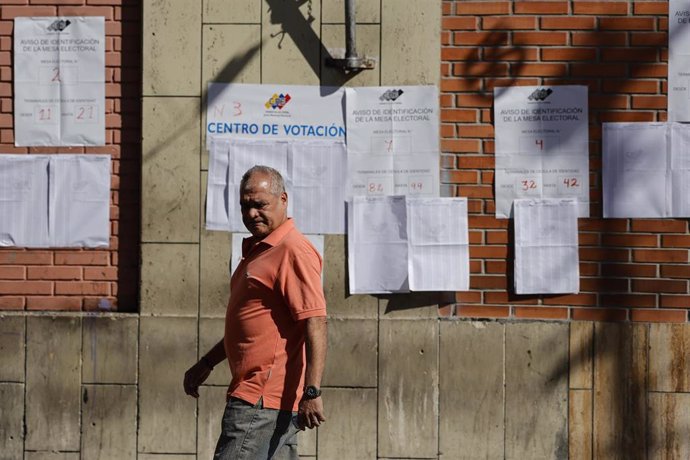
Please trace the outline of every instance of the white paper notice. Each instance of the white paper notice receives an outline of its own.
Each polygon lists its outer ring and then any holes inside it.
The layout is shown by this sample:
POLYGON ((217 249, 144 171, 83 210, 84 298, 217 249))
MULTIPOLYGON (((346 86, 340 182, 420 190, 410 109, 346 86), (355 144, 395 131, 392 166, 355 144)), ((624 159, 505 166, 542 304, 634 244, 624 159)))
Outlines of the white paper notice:
POLYGON ((343 90, 339 88, 319 86, 272 85, 209 83, 206 128, 206 136, 236 137, 269 140, 289 140, 293 139, 310 140, 345 140, 345 126, 342 108, 343 90))
POLYGON ((495 103, 494 107, 496 154, 496 167, 495 185, 497 218, 510 218, 513 201, 518 198, 555 198, 572 197, 577 199, 579 217, 589 217, 589 164, 587 86, 522 87, 524 86, 494 88, 495 103))
POLYGON ((438 92, 435 86, 403 86, 392 88, 370 87, 346 89, 347 148, 348 156, 348 196, 418 195, 423 196, 439 196, 439 151, 438 92))
MULTIPOLYGON (((242 241, 246 238, 250 237, 251 233, 232 233, 231 252, 230 274, 232 275, 242 259, 242 241)), ((324 255, 324 235, 303 235, 309 240, 320 255, 323 261, 324 255)), ((322 281, 323 283, 323 276, 322 281)))
POLYGON ((669 32, 668 99, 668 114, 669 121, 690 121, 690 0, 669 0, 669 32))
POLYGON ((613 218, 641 218, 690 217, 690 125, 681 123, 603 123, 603 161, 604 217, 613 218))
POLYGON ((15 146, 58 146, 105 145, 105 30, 103 17, 17 17, 14 22, 14 106, 15 146))
POLYGON ((339 234, 345 234, 345 185, 347 166, 347 159, 345 145, 341 142, 295 142, 290 144, 288 157, 289 171, 288 180, 291 192, 289 199, 293 204, 292 213, 298 228, 304 233, 339 234))
POLYGON ((348 255, 349 289, 351 294, 408 292, 408 249, 405 196, 391 196, 373 197, 355 196, 348 204, 348 255))
POLYGON ((436 198, 406 197, 407 217, 409 287, 411 291, 465 291, 469 289, 469 256, 467 202, 467 198, 436 198))
POLYGON ((573 199, 547 199, 541 200, 519 199, 514 204, 515 236, 515 263, 514 270, 516 294, 555 294, 579 292, 579 267, 577 221, 578 213, 577 202, 573 199))
POLYGON ((0 247, 47 247, 49 242, 48 229, 48 173, 49 157, 44 155, 16 155, 2 154, 0 158, 0 247))
POLYGON ((111 163, 109 155, 54 155, 50 161, 50 201, 49 226, 51 237, 51 246, 60 247, 109 247, 110 222, 109 217, 111 163))
POLYGON ((667 155, 667 125, 663 123, 604 123, 602 148, 603 164, 602 172, 603 176, 604 199, 603 214, 605 218, 627 217, 636 218, 668 217, 670 213, 668 192, 669 180, 667 155))
POLYGON ((288 193, 289 215, 295 218, 296 225, 303 233, 326 234, 345 234, 345 197, 346 151, 342 141, 299 141, 291 142, 209 138, 209 164, 206 211, 206 228, 210 230, 241 232, 246 230, 242 222, 239 206, 239 184, 243 173, 257 163, 275 168, 283 175, 288 193))
POLYGON ((108 247, 110 232, 109 209, 110 199, 110 155, 56 155, 0 155, 0 246, 37 247, 108 247))

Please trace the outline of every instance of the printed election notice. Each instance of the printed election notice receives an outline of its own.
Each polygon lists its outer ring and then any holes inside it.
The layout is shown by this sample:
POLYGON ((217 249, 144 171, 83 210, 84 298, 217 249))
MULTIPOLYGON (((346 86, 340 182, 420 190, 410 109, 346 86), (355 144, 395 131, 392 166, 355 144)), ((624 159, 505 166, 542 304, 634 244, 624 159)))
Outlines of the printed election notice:
POLYGON ((15 146, 76 146, 105 144, 105 30, 103 17, 17 17, 14 23, 14 98, 15 146))
POLYGON ((690 0, 669 0, 669 35, 668 43, 669 53, 668 62, 668 115, 669 121, 690 121, 690 0))
POLYGON ((423 196, 439 196, 439 153, 438 92, 435 86, 404 86, 392 88, 370 87, 346 88, 347 151, 348 155, 348 196, 418 195, 423 196))
POLYGON ((587 86, 522 87, 496 87, 494 91, 495 100, 494 109, 496 152, 496 216, 501 219, 510 217, 513 200, 520 198, 555 198, 572 197, 577 199, 579 217, 589 217, 589 172, 587 86))

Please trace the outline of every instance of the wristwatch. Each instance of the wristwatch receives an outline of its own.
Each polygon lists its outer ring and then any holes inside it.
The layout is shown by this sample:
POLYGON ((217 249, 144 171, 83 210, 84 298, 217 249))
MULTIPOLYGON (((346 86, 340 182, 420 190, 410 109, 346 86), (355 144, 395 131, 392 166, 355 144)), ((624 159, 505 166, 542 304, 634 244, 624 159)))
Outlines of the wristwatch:
POLYGON ((304 387, 304 391, 303 396, 304 399, 314 399, 320 396, 322 392, 321 391, 320 389, 314 386, 310 385, 304 387))

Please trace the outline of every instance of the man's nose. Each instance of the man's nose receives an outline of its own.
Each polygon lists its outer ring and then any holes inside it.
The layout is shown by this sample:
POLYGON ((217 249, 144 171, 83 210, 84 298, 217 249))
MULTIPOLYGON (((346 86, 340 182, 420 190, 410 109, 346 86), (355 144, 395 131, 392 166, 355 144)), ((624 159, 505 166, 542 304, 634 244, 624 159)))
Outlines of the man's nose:
POLYGON ((247 217, 248 217, 251 219, 253 219, 258 216, 258 210, 255 208, 249 208, 246 212, 247 217))

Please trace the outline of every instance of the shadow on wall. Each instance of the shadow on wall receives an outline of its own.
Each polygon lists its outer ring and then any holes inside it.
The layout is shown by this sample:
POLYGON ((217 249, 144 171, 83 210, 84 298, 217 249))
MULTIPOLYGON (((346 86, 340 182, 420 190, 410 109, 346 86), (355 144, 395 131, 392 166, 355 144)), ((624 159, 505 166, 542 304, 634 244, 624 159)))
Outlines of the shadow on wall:
MULTIPOLYGON (((601 242, 580 244, 580 256, 586 254, 589 261, 611 261, 600 270, 581 264, 582 289, 595 293, 597 307, 608 307, 603 321, 620 321, 626 318, 624 307, 630 306, 629 275, 624 264, 629 258, 620 258, 621 246, 615 244, 615 232, 621 232, 621 219, 602 219, 601 123, 611 121, 665 121, 664 106, 635 109, 626 117, 621 117, 621 113, 630 112, 628 98, 622 101, 619 96, 636 93, 639 79, 657 79, 657 95, 663 90, 662 79, 654 65, 665 65, 664 49, 667 45, 668 34, 656 34, 642 45, 630 45, 630 39, 618 43, 610 38, 621 31, 601 30, 597 24, 597 29, 576 32, 582 35, 580 48, 592 50, 576 60, 567 62, 548 76, 535 74, 527 65, 527 49, 542 48, 534 44, 512 47, 507 32, 493 32, 475 46, 484 53, 474 62, 463 62, 451 71, 454 78, 481 78, 486 82, 479 93, 493 100, 493 87, 519 85, 587 85, 589 90, 590 172, 590 222, 579 222, 579 232, 591 231, 601 235, 601 242), (508 76, 504 75, 507 60, 509 64, 508 76)), ((553 369, 549 381, 557 382, 586 364, 586 356, 591 357, 592 451, 595 457, 636 459, 647 457, 647 453, 664 451, 664 442, 669 455, 685 433, 668 432, 665 439, 655 439, 650 426, 658 420, 648 420, 648 393, 649 325, 621 323, 597 323, 588 338, 571 346, 570 369, 567 361, 553 369)), ((514 239, 511 221, 509 228, 508 254, 506 268, 508 303, 554 298, 560 296, 517 295, 512 292, 513 281, 514 239)), ((492 199, 486 199, 486 209, 493 209, 492 199)), ((493 101, 490 120, 493 125, 493 101)), ((674 425, 667 421, 669 429, 674 425)))

